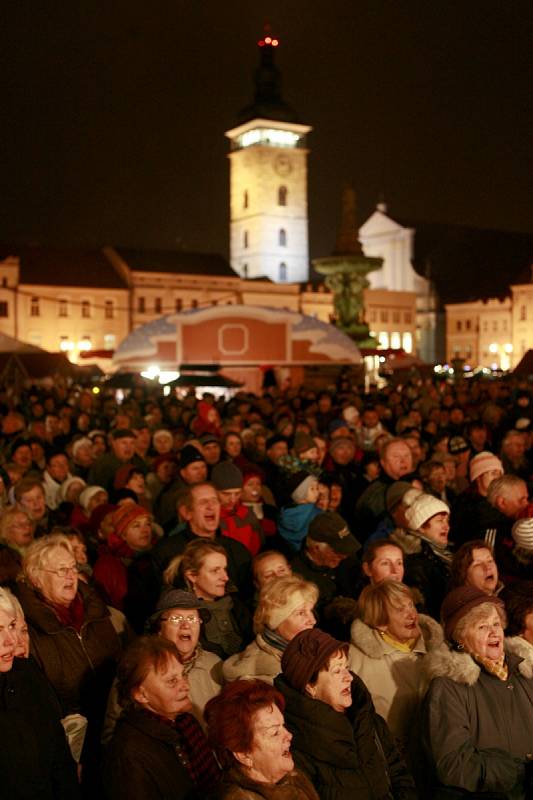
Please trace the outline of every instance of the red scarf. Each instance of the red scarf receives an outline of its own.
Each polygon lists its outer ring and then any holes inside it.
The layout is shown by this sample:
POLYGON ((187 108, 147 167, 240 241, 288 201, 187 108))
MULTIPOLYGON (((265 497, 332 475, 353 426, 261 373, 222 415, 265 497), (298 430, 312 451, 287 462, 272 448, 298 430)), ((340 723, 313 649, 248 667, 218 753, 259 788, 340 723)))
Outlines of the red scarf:
POLYGON ((84 622, 85 610, 81 595, 78 592, 68 607, 51 603, 48 603, 60 621, 64 626, 74 628, 79 635, 84 622))

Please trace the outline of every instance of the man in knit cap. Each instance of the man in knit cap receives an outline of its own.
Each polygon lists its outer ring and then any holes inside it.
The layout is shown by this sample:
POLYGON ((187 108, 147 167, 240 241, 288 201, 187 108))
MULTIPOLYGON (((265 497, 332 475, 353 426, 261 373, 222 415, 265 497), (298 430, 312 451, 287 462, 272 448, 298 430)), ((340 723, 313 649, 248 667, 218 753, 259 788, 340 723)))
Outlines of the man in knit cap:
POLYGON ((487 499, 488 490, 491 483, 503 475, 503 465, 499 458, 489 451, 482 451, 472 458, 469 465, 470 486, 463 494, 459 495, 452 509, 452 515, 451 522, 454 533, 454 540, 458 545, 473 539, 484 538, 486 530, 497 526, 498 521, 493 508, 487 499))
POLYGON ((175 526, 177 513, 176 502, 180 491, 188 486, 192 486, 206 480, 207 476, 207 467, 205 459, 200 449, 192 444, 186 444, 181 451, 179 457, 178 475, 168 487, 164 488, 158 499, 156 514, 157 521, 161 524, 167 533, 175 526))
POLYGON ((241 500, 243 484, 243 476, 240 468, 230 461, 224 461, 214 466, 212 473, 212 481, 216 489, 221 508, 220 515, 220 530, 224 536, 230 537, 243 544, 249 551, 252 556, 256 556, 263 544, 264 538, 260 523, 252 509, 244 505, 241 500))

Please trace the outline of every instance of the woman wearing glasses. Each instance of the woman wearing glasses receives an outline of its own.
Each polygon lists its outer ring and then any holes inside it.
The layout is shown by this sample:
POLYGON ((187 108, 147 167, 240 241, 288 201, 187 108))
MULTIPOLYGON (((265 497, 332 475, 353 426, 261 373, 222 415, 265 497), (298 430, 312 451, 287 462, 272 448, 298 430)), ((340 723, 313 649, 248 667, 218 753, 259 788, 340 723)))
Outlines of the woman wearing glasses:
MULTIPOLYGON (((213 653, 204 650, 199 641, 202 623, 210 617, 202 602, 190 592, 174 589, 169 589, 161 595, 156 610, 147 623, 148 632, 161 637, 173 643, 176 647, 180 661, 183 666, 183 675, 189 680, 189 695, 192 706, 192 712, 196 719, 205 727, 203 713, 206 703, 220 692, 223 681, 221 669, 222 665, 221 659, 213 653)), ((121 713, 116 680, 110 693, 102 737, 103 744, 108 744, 121 713)))
POLYGON ((109 610, 96 591, 79 581, 74 551, 68 537, 55 534, 45 536, 33 542, 27 550, 23 560, 23 577, 17 586, 17 593, 29 626, 31 654, 35 657, 55 691, 61 704, 63 715, 81 714, 89 720, 81 761, 84 766, 83 777, 92 786, 93 767, 98 757, 98 745, 106 701, 121 648, 120 640, 112 624, 109 610))

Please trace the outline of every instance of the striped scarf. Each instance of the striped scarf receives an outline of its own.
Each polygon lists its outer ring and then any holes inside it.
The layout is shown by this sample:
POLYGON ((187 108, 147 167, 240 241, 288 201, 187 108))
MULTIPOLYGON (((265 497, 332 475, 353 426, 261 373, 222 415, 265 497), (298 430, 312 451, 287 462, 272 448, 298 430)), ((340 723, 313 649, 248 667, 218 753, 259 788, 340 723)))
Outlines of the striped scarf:
POLYGON ((288 641, 273 630, 267 627, 265 627, 262 633, 263 639, 270 645, 281 652, 284 651, 288 643, 288 641))

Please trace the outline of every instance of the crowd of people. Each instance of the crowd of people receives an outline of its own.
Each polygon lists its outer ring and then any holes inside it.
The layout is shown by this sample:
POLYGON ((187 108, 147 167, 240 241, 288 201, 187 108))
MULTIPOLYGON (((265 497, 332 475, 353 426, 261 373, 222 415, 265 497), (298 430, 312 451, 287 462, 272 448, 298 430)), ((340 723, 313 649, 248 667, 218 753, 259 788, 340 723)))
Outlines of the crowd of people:
POLYGON ((69 800, 77 798, 120 800, 256 800, 391 800, 473 798, 533 798, 533 501, 533 387, 517 380, 415 381, 364 391, 342 376, 330 390, 268 388, 259 397, 242 391, 228 400, 210 395, 168 396, 140 384, 118 403, 113 393, 72 386, 30 387, 15 401, 0 395, 0 772, 3 791, 10 800, 69 800))

